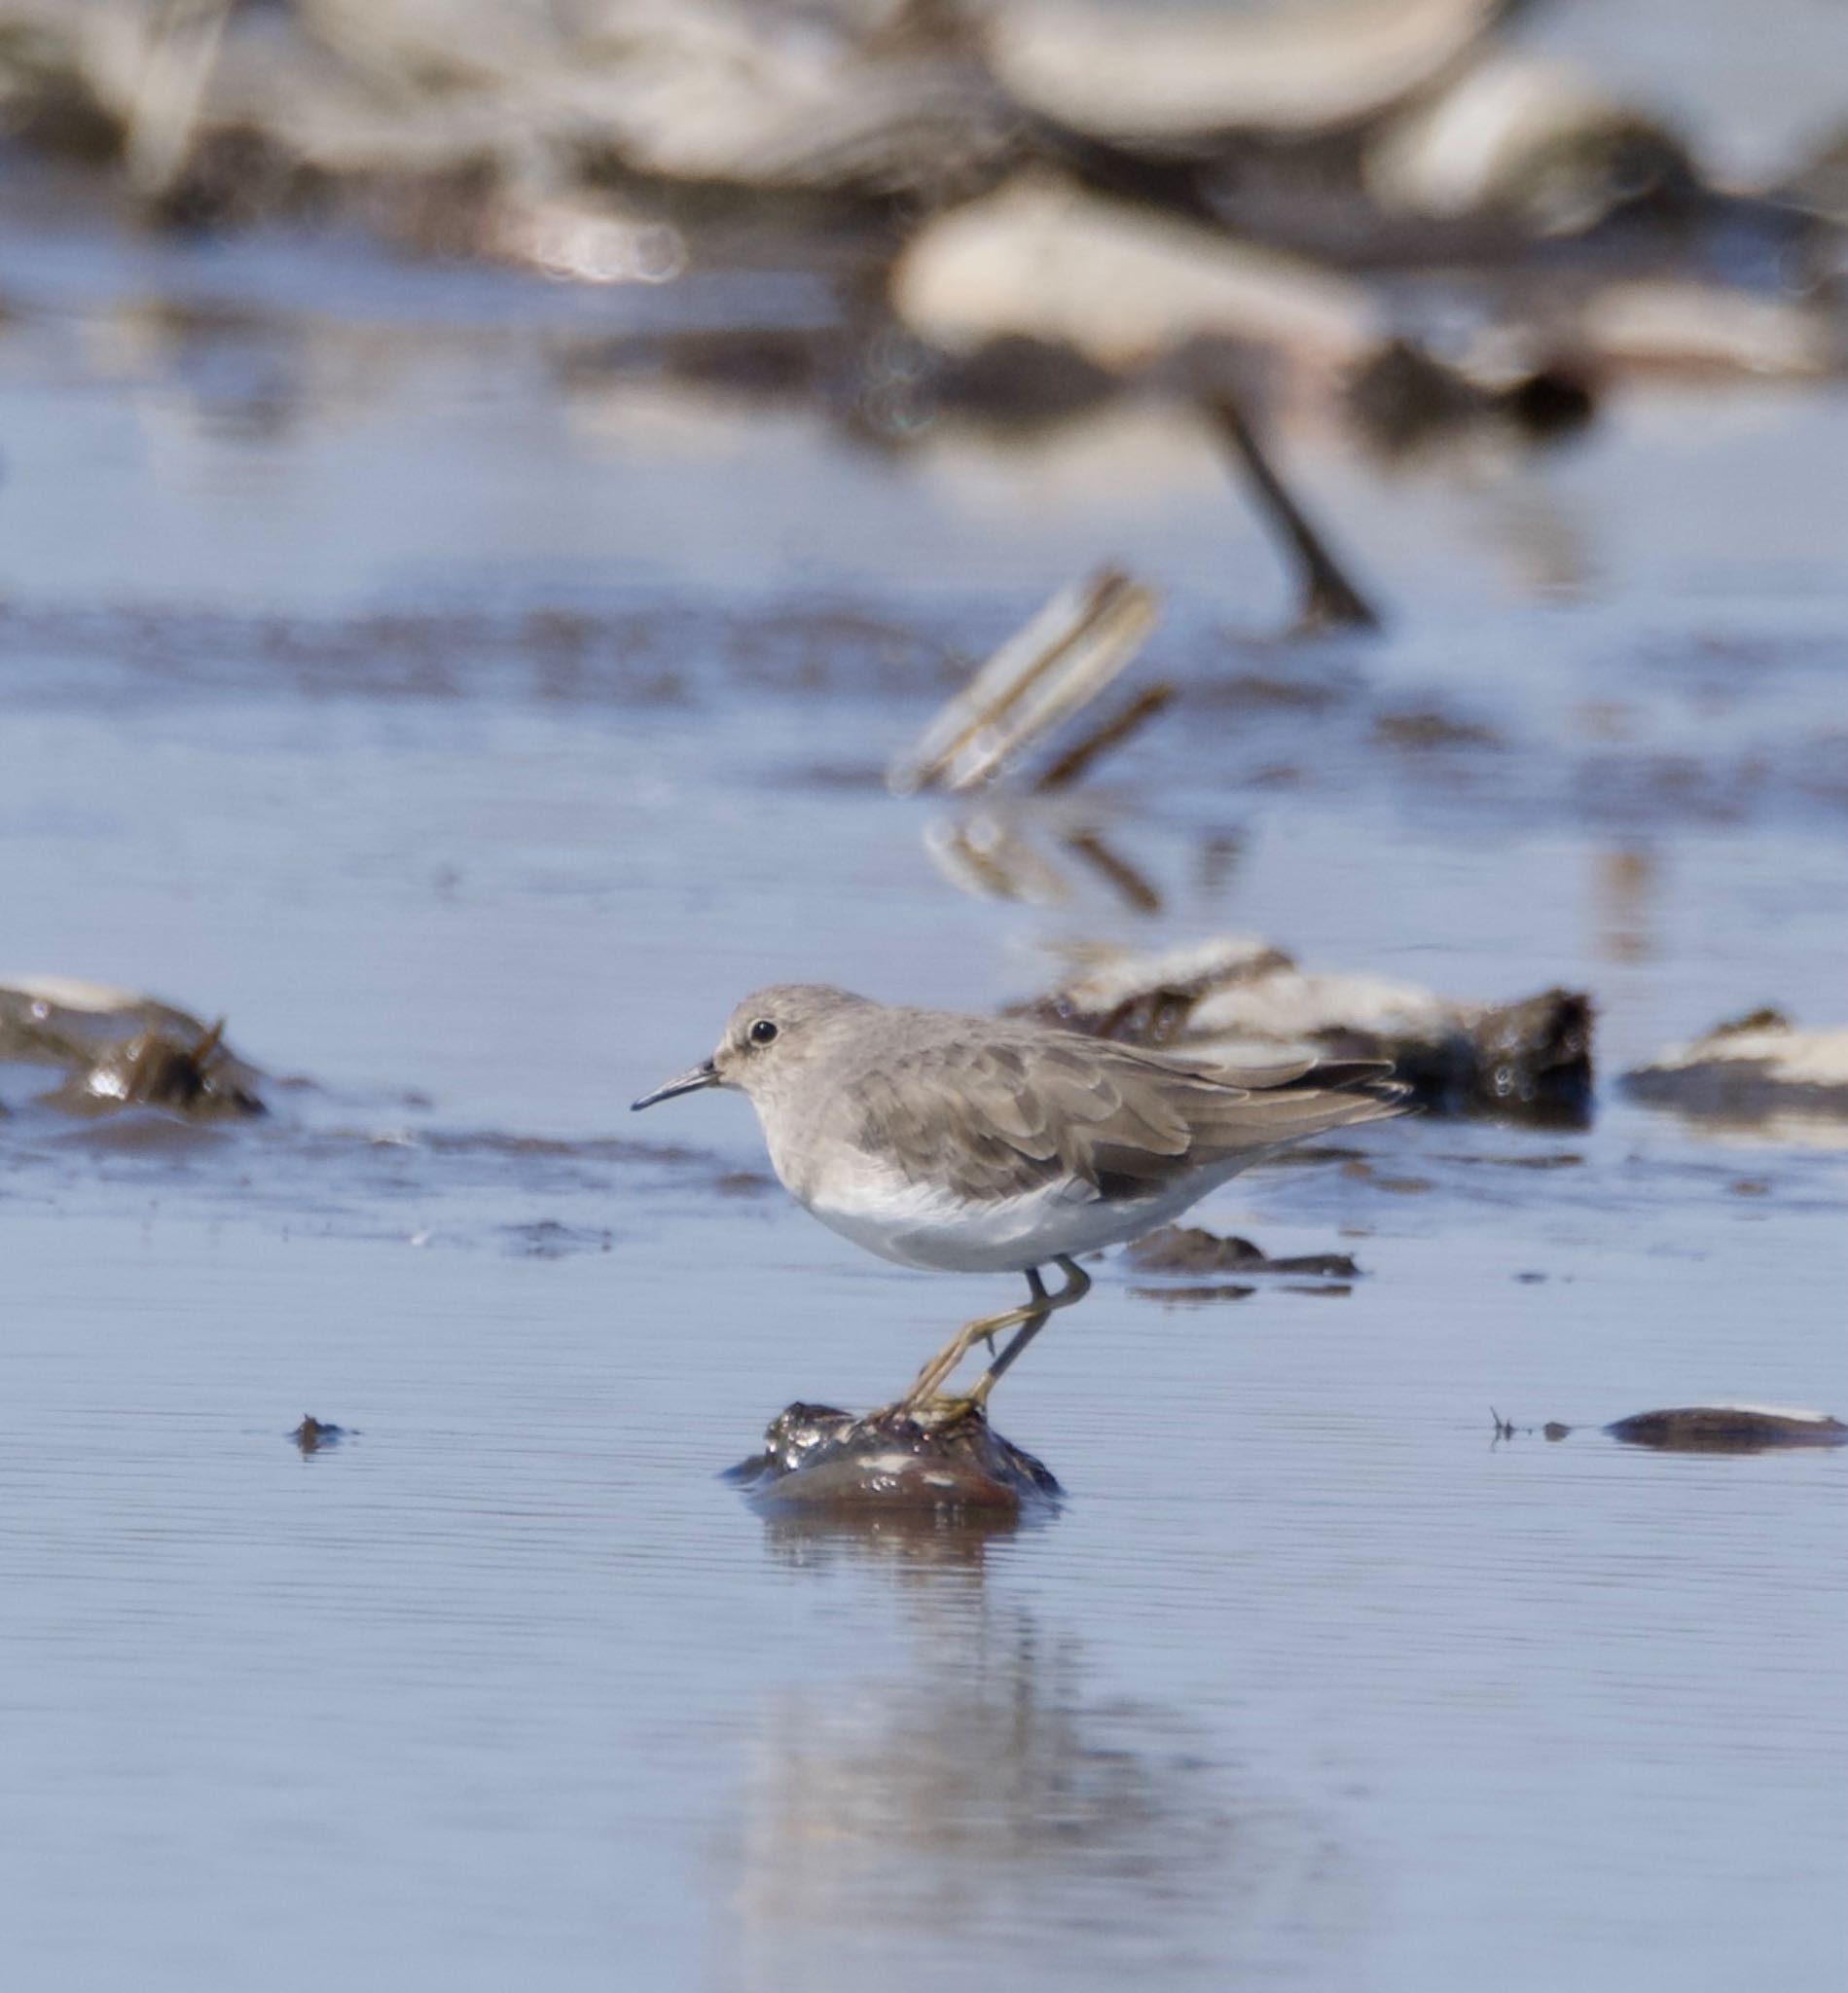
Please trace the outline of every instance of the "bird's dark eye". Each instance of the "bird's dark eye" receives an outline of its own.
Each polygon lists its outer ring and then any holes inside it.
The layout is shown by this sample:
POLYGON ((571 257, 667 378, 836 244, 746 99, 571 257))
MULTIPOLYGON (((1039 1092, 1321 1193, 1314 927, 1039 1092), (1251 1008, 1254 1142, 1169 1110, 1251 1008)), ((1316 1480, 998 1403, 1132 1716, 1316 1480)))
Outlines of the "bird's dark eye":
POLYGON ((776 1039, 779 1033, 779 1027, 774 1021, 767 1019, 760 1019, 753 1022, 749 1028, 748 1035, 751 1042, 758 1045, 765 1045, 776 1039))

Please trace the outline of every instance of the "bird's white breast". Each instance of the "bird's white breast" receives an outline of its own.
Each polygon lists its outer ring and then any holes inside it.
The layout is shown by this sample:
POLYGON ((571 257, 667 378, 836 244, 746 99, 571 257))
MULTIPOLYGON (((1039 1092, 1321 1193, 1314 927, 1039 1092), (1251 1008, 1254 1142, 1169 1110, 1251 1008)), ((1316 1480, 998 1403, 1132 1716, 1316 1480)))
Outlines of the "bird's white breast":
POLYGON ((1086 1253, 1135 1238, 1179 1214, 1237 1168, 1235 1164, 1196 1174, 1149 1198, 1107 1202, 1069 1183, 1054 1183, 1015 1197, 994 1201, 962 1200, 910 1178, 864 1151, 846 1151, 796 1194, 811 1213, 835 1231, 883 1257, 913 1267, 960 1272, 1019 1271, 1047 1264, 1058 1256, 1086 1253))

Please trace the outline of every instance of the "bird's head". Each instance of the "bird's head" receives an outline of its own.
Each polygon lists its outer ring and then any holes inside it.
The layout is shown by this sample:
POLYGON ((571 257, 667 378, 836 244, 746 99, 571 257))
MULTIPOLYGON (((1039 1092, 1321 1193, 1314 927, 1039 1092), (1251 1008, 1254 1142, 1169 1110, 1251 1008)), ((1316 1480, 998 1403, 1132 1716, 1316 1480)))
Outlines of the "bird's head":
POLYGON ((680 1095, 713 1087, 733 1088, 760 1100, 787 1082, 808 1061, 835 1024, 849 1011, 864 1007, 868 1000, 825 985, 775 985, 755 991, 736 1007, 712 1055, 632 1103, 632 1112, 680 1095))

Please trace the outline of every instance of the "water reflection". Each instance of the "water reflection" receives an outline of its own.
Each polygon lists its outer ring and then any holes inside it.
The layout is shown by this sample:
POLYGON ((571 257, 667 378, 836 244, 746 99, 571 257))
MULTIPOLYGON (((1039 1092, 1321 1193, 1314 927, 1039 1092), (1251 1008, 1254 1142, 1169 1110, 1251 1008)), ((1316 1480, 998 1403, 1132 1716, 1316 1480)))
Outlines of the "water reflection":
POLYGON ((1662 887, 1656 855, 1648 849, 1620 846, 1595 852, 1593 888, 1598 924, 1598 950, 1604 960, 1633 965, 1652 960, 1656 952, 1655 930, 1662 887))
POLYGON ((923 1521, 860 1529, 787 1520, 768 1526, 767 1550, 797 1580, 853 1571, 856 1603, 865 1603, 867 1579, 885 1581, 876 1599, 896 1609, 897 1651, 860 1679, 783 1686, 766 1698, 749 1744, 734 1902, 737 1978, 748 1986, 785 1985, 799 1945, 806 1975, 830 1985, 862 1968, 891 1985, 912 1939, 928 1936, 930 1971, 941 1973, 964 1944, 1012 1984, 1096 1984, 1122 1969, 1159 1968, 1186 1982, 1234 1959, 1257 1958, 1287 1918, 1299 1955, 1304 1927, 1339 1939, 1348 1865, 1318 1841, 1302 1808, 1261 1803, 1203 1728, 1160 1703, 1101 1696, 1085 1642, 1020 1596, 1022 1526, 995 1521, 947 1528, 923 1521))
POLYGON ((1512 585, 1528 596, 1575 600, 1590 594, 1596 582, 1598 563, 1589 520, 1567 494, 1523 464, 1508 465, 1507 474, 1477 489, 1477 502, 1465 514, 1470 531, 1500 560, 1512 585))
POLYGON ((1103 884, 1111 899, 1135 914, 1154 915, 1164 907, 1163 890, 1110 840, 1093 817, 1073 814, 1069 807, 988 806, 931 821, 924 833, 924 849, 942 876, 969 896, 1057 906, 1071 900, 1086 882, 1103 884))

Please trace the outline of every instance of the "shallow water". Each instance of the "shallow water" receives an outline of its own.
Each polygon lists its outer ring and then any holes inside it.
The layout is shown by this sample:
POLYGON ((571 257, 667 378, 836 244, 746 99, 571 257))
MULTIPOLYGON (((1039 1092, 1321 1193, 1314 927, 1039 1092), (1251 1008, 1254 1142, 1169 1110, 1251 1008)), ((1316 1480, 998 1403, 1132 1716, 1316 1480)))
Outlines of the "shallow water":
POLYGON ((1396 1123, 1338 1158, 1235 1180, 1199 1214, 1278 1252, 1352 1250, 1364 1273, 1343 1295, 1272 1282, 1243 1300, 1181 1306, 1112 1261, 997 1395, 998 1423, 1067 1482, 1065 1513, 1023 1531, 811 1531, 759 1520, 714 1478, 786 1400, 878 1401, 996 1285, 907 1274, 855 1254, 781 1200, 741 1103, 698 1099, 630 1122, 626 1101, 703 1051, 744 988, 799 975, 973 1007, 1036 988, 1047 939, 1264 933, 1305 960, 1494 998, 1582 982, 1599 996, 1604 1073, 1761 1001, 1838 1023, 1848 968, 1840 393, 1637 389, 1573 453, 1395 480, 1305 435, 1302 478, 1395 617, 1380 643, 1282 646, 1275 559, 1198 438, 1136 411, 1009 453, 945 431, 907 455, 856 453, 800 414, 557 383, 582 301, 333 257, 318 297, 276 244, 190 251, 14 232, 0 279, 19 317, 0 335, 1 828, 10 970, 95 977, 228 1017, 234 1043, 293 1087, 264 1123, 190 1131, 142 1115, 77 1125, 32 1103, 47 1074, 0 1068, 0 1241, 10 1401, 0 1463, 0 1577, 10 1609, 0 1895, 16 1984, 507 1984, 542 1960, 547 1986, 924 1986, 960 1968, 1030 1987, 1288 1985, 1834 1987, 1844 1971, 1843 1456, 1707 1459, 1492 1434, 1490 1415, 1578 1423, 1723 1397, 1848 1408, 1841 1315, 1848 1147, 1694 1127, 1616 1099, 1582 1132, 1396 1123), (1170 591, 1150 658, 1187 701, 1082 794, 1022 816, 1070 896, 1050 907, 964 898, 926 853, 947 806, 886 798, 877 773, 973 657, 1054 585, 1113 555, 1170 591), (149 334, 148 296, 261 305, 256 329, 149 334), (1061 841, 1077 813, 1162 900, 1140 915, 1061 841), (1435 707, 1499 738, 1423 751, 1381 741, 1380 717, 1435 707), (305 1461, 283 1436, 307 1410, 354 1435, 305 1461))

